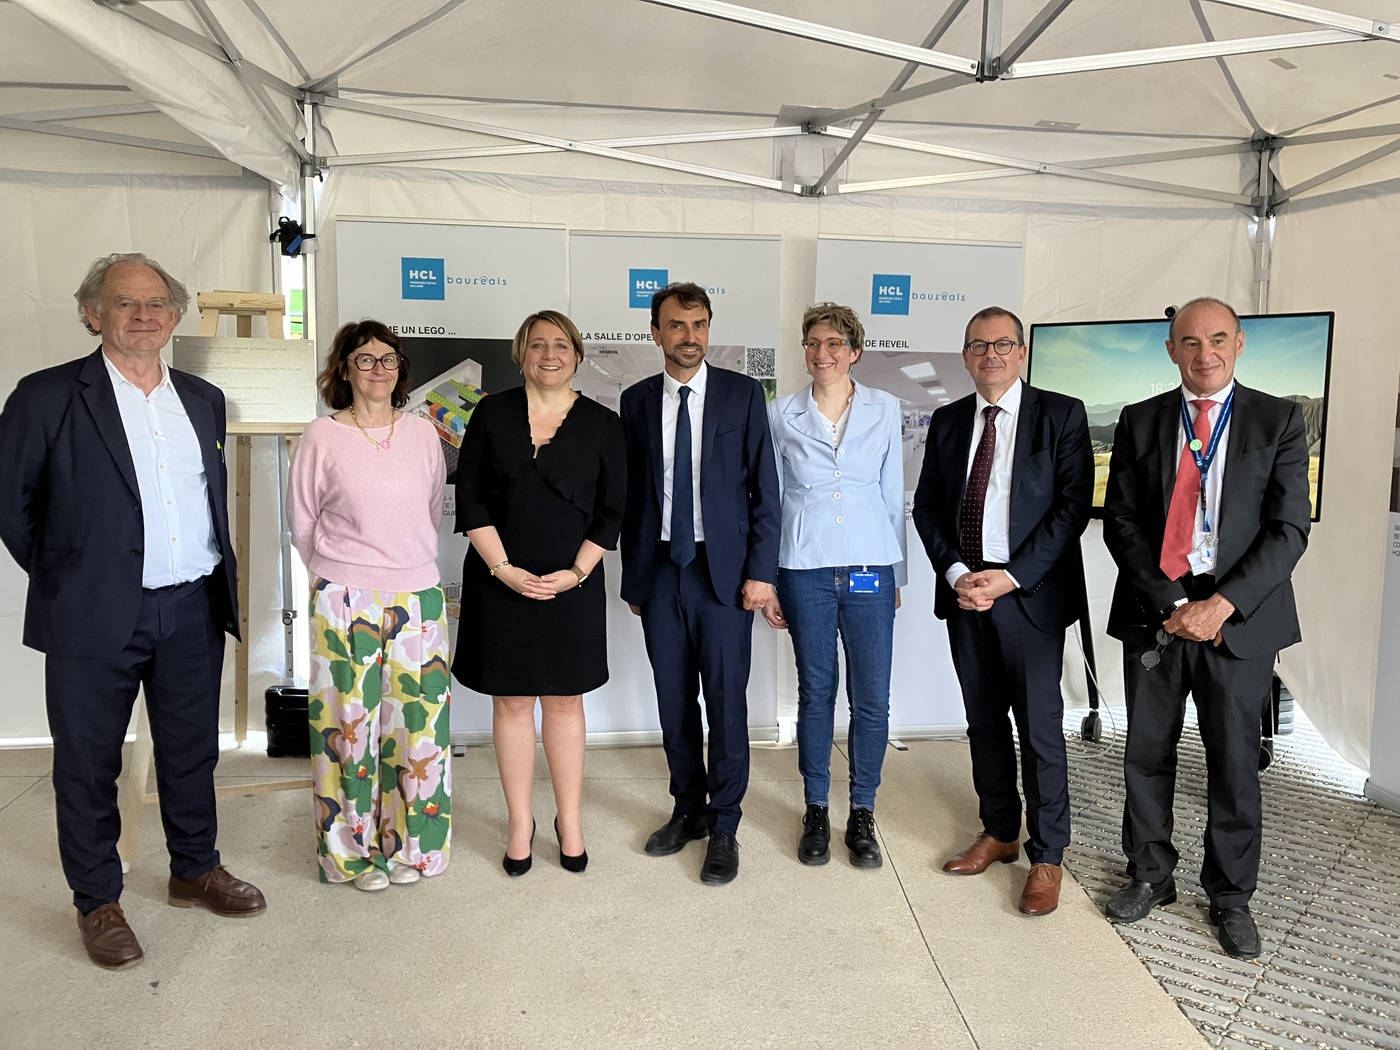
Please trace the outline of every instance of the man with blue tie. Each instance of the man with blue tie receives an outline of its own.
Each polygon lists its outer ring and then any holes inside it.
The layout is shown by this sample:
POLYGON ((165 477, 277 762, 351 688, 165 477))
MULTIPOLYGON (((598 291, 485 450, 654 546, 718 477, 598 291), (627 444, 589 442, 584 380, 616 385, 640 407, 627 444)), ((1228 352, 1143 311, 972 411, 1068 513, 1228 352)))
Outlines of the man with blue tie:
POLYGON ((0 416, 0 538, 29 578, 23 644, 45 653, 47 715, 53 738, 53 780, 60 856, 87 954, 96 965, 115 970, 139 963, 144 955, 119 905, 123 881, 116 847, 120 830, 116 781, 122 766, 121 750, 138 688, 144 691, 153 739, 162 820, 170 859, 167 903, 239 918, 265 911, 262 893, 224 870, 217 852, 214 771, 218 758, 219 693, 226 632, 237 635, 236 574, 226 506, 225 401, 216 386, 167 366, 160 356, 190 299, 183 285, 142 254, 98 258, 75 295, 81 320, 102 345, 88 356, 22 377, 0 416))
POLYGON ((628 465, 628 491, 621 540, 623 598, 641 619, 655 684, 673 801, 672 817, 646 841, 646 852, 654 857, 675 854, 692 840, 710 836, 701 881, 716 885, 731 882, 739 870, 737 831, 749 774, 747 697, 753 614, 774 598, 780 531, 780 499, 763 389, 753 378, 705 364, 712 310, 704 287, 689 282, 667 285, 651 298, 651 332, 664 357, 664 372, 633 385, 622 394, 621 411, 628 465), (709 732, 709 760, 706 766, 699 700, 702 691, 709 732))

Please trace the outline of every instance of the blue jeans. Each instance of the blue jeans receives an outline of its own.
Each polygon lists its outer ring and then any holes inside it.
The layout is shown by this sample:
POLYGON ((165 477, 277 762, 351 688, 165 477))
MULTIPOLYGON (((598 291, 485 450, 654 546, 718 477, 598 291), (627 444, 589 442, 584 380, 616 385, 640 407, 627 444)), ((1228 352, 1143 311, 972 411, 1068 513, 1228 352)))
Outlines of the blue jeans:
POLYGON ((830 756, 834 732, 834 712, 839 673, 836 643, 838 634, 845 653, 847 694, 850 711, 849 754, 851 807, 874 808, 888 736, 892 648, 896 589, 891 565, 779 569, 777 591, 795 649, 798 678, 797 742, 806 804, 827 805, 830 786, 830 756), (851 593, 850 572, 865 570, 879 574, 878 593, 851 593))

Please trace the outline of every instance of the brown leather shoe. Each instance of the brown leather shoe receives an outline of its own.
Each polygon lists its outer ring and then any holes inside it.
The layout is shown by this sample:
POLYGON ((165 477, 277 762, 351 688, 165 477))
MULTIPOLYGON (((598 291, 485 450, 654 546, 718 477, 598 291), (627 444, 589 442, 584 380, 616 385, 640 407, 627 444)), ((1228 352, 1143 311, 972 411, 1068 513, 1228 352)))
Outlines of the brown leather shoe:
POLYGON ((986 832, 979 834, 970 847, 952 858, 943 865, 943 870, 950 873, 965 875, 982 874, 993 862, 1011 863, 1019 859, 1020 847, 1018 841, 1002 842, 986 832))
POLYGON ((266 903, 262 893, 252 885, 236 878, 220 865, 194 880, 181 880, 171 876, 168 883, 168 903, 173 906, 185 908, 199 905, 219 915, 227 917, 247 917, 265 912, 266 903))
POLYGON ((101 906, 86 915, 80 913, 77 918, 77 924, 82 934, 84 946, 91 961, 101 967, 114 970, 134 966, 143 959, 144 953, 128 924, 119 903, 114 901, 101 906))
POLYGON ((1046 863, 1035 863, 1031 868, 1020 901, 1020 910, 1027 915, 1036 916, 1048 914, 1057 909, 1063 873, 1062 865, 1046 863))

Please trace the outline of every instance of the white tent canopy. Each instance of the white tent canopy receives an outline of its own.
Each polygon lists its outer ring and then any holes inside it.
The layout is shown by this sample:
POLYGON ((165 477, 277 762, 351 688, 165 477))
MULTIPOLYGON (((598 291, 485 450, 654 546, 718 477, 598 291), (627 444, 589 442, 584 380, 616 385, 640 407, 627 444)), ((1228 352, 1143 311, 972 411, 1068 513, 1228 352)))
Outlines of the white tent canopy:
MULTIPOLYGON (((1023 308, 1031 321, 1144 315, 1197 293, 1224 294, 1244 309, 1337 309, 1327 511, 1297 577, 1307 642, 1285 654, 1285 676, 1311 715, 1348 758, 1367 764, 1385 534, 1386 471, 1400 358, 1380 332, 1400 263, 1390 236, 1400 162, 1400 0, 1326 0, 1322 7, 1272 0, 941 0, 935 3, 753 0, 743 6, 711 0, 408 0, 390 5, 361 0, 0 0, 0 206, 28 210, 30 228, 6 233, 0 296, 42 358, 14 353, 9 376, 79 353, 68 297, 87 258, 117 248, 172 254, 199 287, 274 284, 265 243, 268 187, 293 212, 311 174, 324 178, 322 213, 556 222, 580 228, 783 233, 784 328, 790 328, 809 294, 817 232, 1022 241, 1028 248, 1023 308), (74 211, 75 189, 98 196, 74 211)), ((8 565, 0 574, 0 619, 17 639, 24 580, 8 565)), ((332 259, 321 265, 321 322, 334 321, 332 259)), ((1091 589, 1105 590, 1112 569, 1101 563, 1091 589)), ((1106 689, 1118 673, 1100 647, 1106 689)))
MULTIPOLYGON (((1384 179, 1395 173, 1385 161, 1400 148, 1400 33, 1396 0, 1332 0, 1327 9, 1277 0, 981 0, 922 6, 885 0, 858 6, 824 0, 743 6, 711 0, 594 0, 586 5, 529 0, 412 0, 392 5, 321 0, 275 3, 241 0, 96 4, 88 0, 12 0, 0 15, 11 48, 0 96, 5 128, 119 142, 161 125, 145 145, 195 156, 189 131, 233 163, 289 186, 306 154, 298 107, 318 103, 331 134, 316 165, 455 164, 476 170, 517 171, 524 155, 598 159, 585 174, 613 178, 689 175, 794 193, 870 191, 1037 175, 1035 194, 1111 201, 1150 195, 1267 206, 1384 179), (1279 157, 1277 184, 1259 187, 1259 155, 1279 157), (793 139, 812 139, 821 149, 796 149, 793 139)), ((575 166, 536 164, 530 169, 575 174, 575 166)))

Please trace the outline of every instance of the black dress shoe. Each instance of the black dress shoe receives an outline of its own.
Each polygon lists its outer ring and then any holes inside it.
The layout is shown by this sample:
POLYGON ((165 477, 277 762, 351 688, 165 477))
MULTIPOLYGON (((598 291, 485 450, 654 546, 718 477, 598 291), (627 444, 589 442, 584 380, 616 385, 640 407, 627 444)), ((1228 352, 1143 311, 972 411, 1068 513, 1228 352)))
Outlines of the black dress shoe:
POLYGON ((502 867, 510 877, 520 877, 529 871, 532 865, 532 858, 533 840, 537 829, 535 824, 532 820, 532 831, 530 843, 532 851, 524 858, 518 860, 510 857, 507 851, 503 856, 502 867))
POLYGON ((875 836, 875 824, 873 811, 862 806, 850 809, 844 840, 849 851, 852 865, 858 868, 873 869, 881 867, 883 862, 880 847, 875 836))
POLYGON ((716 830, 711 835, 701 873, 701 881, 710 885, 721 885, 731 882, 737 875, 739 863, 737 840, 732 833, 716 830))
POLYGON ((586 849, 578 855, 567 855, 562 852, 562 837, 559 830, 557 814, 554 821, 554 827, 556 838, 560 845, 560 865, 567 871, 575 873, 581 873, 585 871, 588 863, 588 855, 586 849))
POLYGON ((674 814, 667 823, 650 835, 645 846, 645 852, 652 856, 667 856, 680 851, 690 841, 707 837, 709 833, 708 819, 704 813, 691 815, 674 814))
POLYGON ((797 852, 798 858, 803 864, 815 866, 826 864, 830 858, 829 850, 830 828, 828 807, 823 805, 807 804, 803 820, 803 832, 799 840, 797 852))
POLYGON ((1261 943, 1257 928, 1247 905, 1223 908, 1212 905, 1209 912, 1211 924, 1217 928, 1217 938, 1223 950, 1232 957, 1248 959, 1258 958, 1261 953, 1261 943))
POLYGON ((1143 918, 1156 906, 1174 903, 1177 899, 1174 878, 1169 876, 1158 884, 1141 881, 1133 881, 1115 893, 1107 903, 1105 910, 1110 921, 1122 923, 1136 922, 1143 918))

